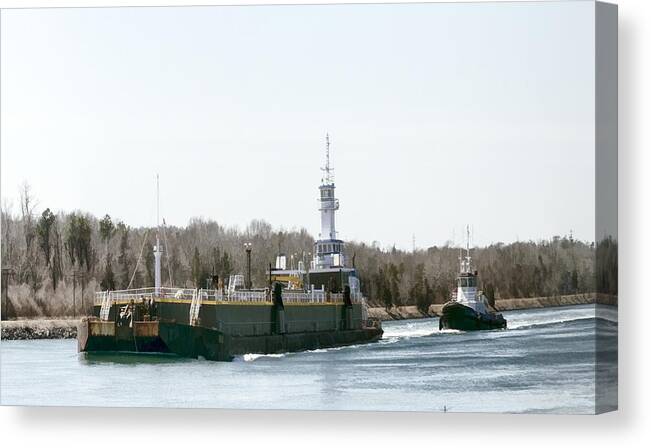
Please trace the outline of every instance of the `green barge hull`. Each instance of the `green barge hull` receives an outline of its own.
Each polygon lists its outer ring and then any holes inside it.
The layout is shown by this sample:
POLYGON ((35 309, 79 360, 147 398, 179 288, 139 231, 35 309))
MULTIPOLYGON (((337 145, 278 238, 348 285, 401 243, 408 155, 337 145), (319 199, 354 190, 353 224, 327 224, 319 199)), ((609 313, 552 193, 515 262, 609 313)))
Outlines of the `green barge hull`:
POLYGON ((191 322, 191 301, 183 299, 160 298, 155 301, 155 311, 150 314, 135 310, 133 318, 128 323, 120 318, 120 312, 128 302, 117 302, 112 304, 105 319, 101 319, 101 305, 95 305, 94 316, 82 319, 78 331, 78 352, 96 353, 107 352, 165 353, 194 358, 201 357, 209 360, 230 361, 236 356, 251 353, 268 354, 301 351, 373 342, 380 339, 383 332, 379 321, 363 318, 362 304, 349 302, 335 303, 284 303, 280 300, 265 302, 224 302, 217 300, 204 300, 196 314, 196 318, 191 322))

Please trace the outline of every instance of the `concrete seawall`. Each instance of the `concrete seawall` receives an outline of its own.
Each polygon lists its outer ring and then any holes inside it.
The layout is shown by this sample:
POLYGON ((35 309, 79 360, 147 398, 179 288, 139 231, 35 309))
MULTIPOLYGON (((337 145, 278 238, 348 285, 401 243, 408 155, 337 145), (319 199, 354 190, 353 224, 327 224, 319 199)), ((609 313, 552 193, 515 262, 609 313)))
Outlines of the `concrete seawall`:
POLYGON ((431 305, 427 313, 424 313, 418 310, 417 306, 402 306, 394 307, 388 310, 381 307, 370 307, 368 311, 369 317, 377 318, 383 321, 395 320, 412 319, 432 317, 438 316, 440 311, 441 305, 431 305))
POLYGON ((498 300, 495 304, 495 308, 500 311, 517 310, 521 309, 540 308, 600 303, 599 304, 617 306, 617 297, 603 294, 578 294, 576 295, 571 295, 531 298, 498 300))
MULTIPOLYGON (((600 304, 615 306, 617 305, 617 297, 603 294, 579 294, 575 295, 569 295, 531 298, 509 299, 497 300, 494 307, 499 311, 504 311, 578 305, 599 303, 600 304)), ((414 306, 404 306, 394 307, 389 310, 381 307, 377 307, 369 308, 369 316, 377 318, 381 320, 392 320, 413 319, 440 316, 442 305, 438 304, 436 305, 431 305, 426 314, 420 311, 414 306)))

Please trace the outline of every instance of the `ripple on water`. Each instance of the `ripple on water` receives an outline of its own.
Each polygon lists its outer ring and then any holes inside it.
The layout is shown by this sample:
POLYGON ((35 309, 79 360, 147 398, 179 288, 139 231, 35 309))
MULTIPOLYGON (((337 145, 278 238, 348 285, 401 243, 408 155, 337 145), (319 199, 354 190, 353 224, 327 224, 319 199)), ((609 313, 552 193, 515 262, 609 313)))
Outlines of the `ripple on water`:
MULTIPOLYGON (((237 357, 232 363, 221 363, 166 356, 151 356, 115 354, 97 357, 77 354, 75 340, 2 341, 0 363, 1 400, 3 404, 115 406, 157 406, 283 409, 431 410, 517 412, 567 412, 592 413, 594 409, 595 324, 594 305, 551 309, 504 312, 511 328, 507 330, 463 333, 438 330, 438 319, 386 322, 383 339, 376 343, 285 354, 248 354, 237 357)), ((599 330, 607 350, 614 353, 601 368, 616 385, 616 314, 609 309, 601 313, 608 318, 599 330)))

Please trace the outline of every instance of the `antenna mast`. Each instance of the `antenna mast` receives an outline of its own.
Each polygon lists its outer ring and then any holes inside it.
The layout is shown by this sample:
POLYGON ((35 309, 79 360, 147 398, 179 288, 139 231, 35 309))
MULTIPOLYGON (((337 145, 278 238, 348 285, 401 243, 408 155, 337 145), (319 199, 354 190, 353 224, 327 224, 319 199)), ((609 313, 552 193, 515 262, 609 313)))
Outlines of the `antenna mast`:
POLYGON ((463 250, 460 246, 459 251, 459 258, 461 270, 462 273, 471 273, 471 267, 470 244, 470 230, 469 225, 467 225, 466 232, 467 236, 466 245, 466 256, 463 258, 462 253, 463 250))
POLYGON ((326 170, 329 174, 330 164, 330 146, 329 135, 327 132, 326 137, 326 170))
POLYGON ((330 134, 326 133, 326 166, 321 170, 325 172, 324 183, 329 184, 333 182, 332 173, 334 170, 330 165, 330 142, 329 135, 330 134))
POLYGON ((470 232, 469 225, 467 225, 467 248, 466 246, 467 254, 468 258, 470 255, 470 251, 469 247, 470 241, 470 232))
POLYGON ((467 226, 466 233, 467 233, 466 254, 466 268, 467 272, 471 272, 471 266, 470 245, 470 228, 468 224, 467 226))

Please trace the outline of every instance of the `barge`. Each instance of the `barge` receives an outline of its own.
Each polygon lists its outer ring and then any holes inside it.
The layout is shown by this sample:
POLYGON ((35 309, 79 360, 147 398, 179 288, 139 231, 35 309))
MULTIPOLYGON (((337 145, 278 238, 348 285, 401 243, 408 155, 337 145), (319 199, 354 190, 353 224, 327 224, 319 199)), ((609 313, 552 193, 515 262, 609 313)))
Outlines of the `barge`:
POLYGON ((271 354, 342 346, 377 341, 383 336, 380 321, 367 318, 364 298, 353 296, 348 288, 342 293, 331 293, 327 291, 285 291, 277 282, 274 290, 219 290, 168 288, 154 288, 101 292, 96 299, 94 316, 82 319, 78 331, 78 347, 80 352, 170 353, 185 357, 202 357, 209 360, 230 361, 236 356, 251 353, 271 354))
POLYGON ((263 288, 252 288, 250 265, 251 245, 246 245, 248 273, 246 279, 241 275, 230 275, 227 283, 214 277, 207 279, 214 289, 162 287, 160 267, 163 250, 157 233, 154 249, 155 267, 155 286, 151 288, 96 292, 93 315, 82 319, 78 331, 78 352, 96 353, 109 352, 170 353, 185 357, 202 357, 209 360, 228 361, 239 355, 250 353, 271 354, 342 346, 378 341, 383 333, 380 321, 368 317, 366 300, 362 295, 356 269, 347 264, 344 241, 338 239, 335 229, 335 212, 339 207, 330 160, 330 141, 326 135, 326 163, 320 187, 321 234, 314 244, 314 254, 310 261, 287 266, 287 257, 279 252, 274 267, 269 265, 268 284, 263 288))

